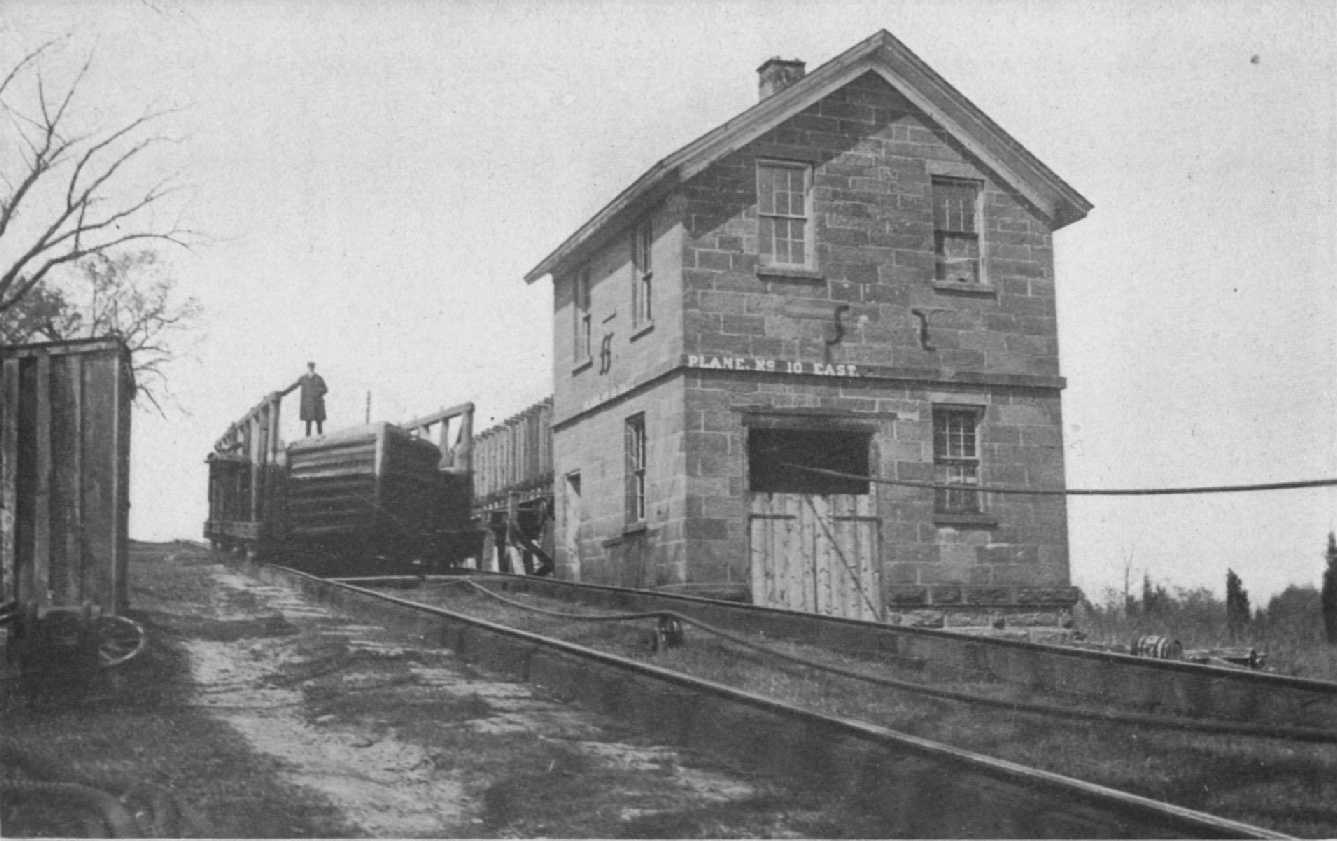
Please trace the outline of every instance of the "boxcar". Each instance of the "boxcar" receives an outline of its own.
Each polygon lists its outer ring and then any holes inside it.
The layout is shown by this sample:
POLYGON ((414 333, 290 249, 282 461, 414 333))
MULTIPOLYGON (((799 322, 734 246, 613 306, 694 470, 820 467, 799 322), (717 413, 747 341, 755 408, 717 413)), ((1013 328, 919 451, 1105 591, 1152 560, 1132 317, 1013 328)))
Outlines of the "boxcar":
POLYGON ((96 339, 0 347, 0 600, 10 632, 9 654, 24 658, 48 659, 66 651, 114 663, 131 655, 142 642, 142 631, 119 615, 128 607, 127 577, 131 403, 136 389, 128 349, 118 339, 96 339))

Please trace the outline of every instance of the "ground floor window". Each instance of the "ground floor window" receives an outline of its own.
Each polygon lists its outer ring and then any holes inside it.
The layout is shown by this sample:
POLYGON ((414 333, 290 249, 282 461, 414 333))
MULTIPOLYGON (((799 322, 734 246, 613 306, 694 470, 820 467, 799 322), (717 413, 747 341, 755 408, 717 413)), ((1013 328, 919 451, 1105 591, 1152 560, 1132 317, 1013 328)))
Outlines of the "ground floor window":
POLYGON ((630 524, 644 522, 646 515, 646 442, 645 416, 642 412, 627 418, 625 427, 626 479, 626 522, 630 524))
POLYGON ((748 432, 749 489, 758 492, 813 494, 869 494, 870 457, 870 433, 830 430, 750 428, 748 432))
POLYGON ((979 485, 980 463, 978 440, 978 429, 982 411, 980 407, 954 407, 934 407, 933 421, 935 484, 952 486, 935 490, 935 510, 940 513, 981 513, 979 485))

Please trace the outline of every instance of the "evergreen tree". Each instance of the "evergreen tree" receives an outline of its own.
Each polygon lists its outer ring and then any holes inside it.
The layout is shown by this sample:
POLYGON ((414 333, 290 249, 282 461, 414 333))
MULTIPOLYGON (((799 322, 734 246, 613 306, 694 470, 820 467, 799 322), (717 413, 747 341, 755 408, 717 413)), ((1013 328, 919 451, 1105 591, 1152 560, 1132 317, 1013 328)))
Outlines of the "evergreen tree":
POLYGON ((1326 567, 1323 577, 1323 584, 1321 594, 1322 611, 1327 643, 1331 645, 1337 645, 1337 537, 1330 530, 1326 554, 1326 567))
POLYGON ((1227 625, 1232 641, 1236 641, 1243 633, 1250 620, 1250 606, 1247 592, 1242 586, 1241 578, 1228 568, 1226 584, 1226 601, 1227 625))
POLYGON ((1144 615, 1153 615, 1161 613, 1171 606, 1171 598, 1164 584, 1155 584, 1148 573, 1144 575, 1142 587, 1142 599, 1141 610, 1144 615))

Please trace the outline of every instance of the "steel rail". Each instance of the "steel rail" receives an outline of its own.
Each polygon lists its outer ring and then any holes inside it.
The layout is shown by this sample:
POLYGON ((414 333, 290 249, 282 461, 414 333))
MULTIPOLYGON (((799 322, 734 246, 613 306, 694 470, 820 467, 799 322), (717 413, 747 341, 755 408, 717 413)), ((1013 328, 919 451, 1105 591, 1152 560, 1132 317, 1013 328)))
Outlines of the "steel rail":
POLYGON ((624 715, 650 728, 668 729, 677 742, 738 758, 824 786, 838 785, 843 793, 860 792, 865 806, 891 808, 888 817, 902 821, 894 834, 920 834, 943 827, 915 819, 916 810, 936 806, 932 820, 966 820, 962 808, 952 808, 950 802, 977 803, 975 816, 994 823, 971 826, 970 833, 998 836, 1047 834, 1057 827, 1068 837, 1155 836, 1286 838, 1282 833, 947 745, 862 721, 826 715, 733 687, 359 586, 273 565, 254 567, 262 579, 283 581, 350 613, 391 625, 406 624, 417 633, 534 682, 557 686, 607 712, 624 715), (925 802, 927 782, 935 787, 925 802))
MULTIPOLYGON (((1325 730, 1337 733, 1337 683, 1303 678, 1028 641, 966 634, 950 630, 899 626, 686 595, 481 572, 470 577, 499 584, 503 590, 546 594, 572 603, 663 612, 668 610, 722 627, 843 650, 861 649, 889 656, 921 661, 933 668, 986 673, 994 679, 1032 689, 1192 718, 1264 723, 1274 729, 1299 728, 1294 732, 1325 730)), ((337 579, 357 584, 389 586, 453 580, 459 575, 429 576, 383 576, 337 579)))
POLYGON ((608 614, 581 614, 552 610, 505 597, 486 588, 465 575, 444 583, 462 584, 489 598, 517 609, 568 621, 599 623, 665 618, 672 619, 729 643, 757 652, 767 657, 804 668, 902 691, 966 704, 1005 709, 1013 712, 1115 725, 1134 725, 1139 727, 1312 743, 1337 743, 1337 731, 1308 727, 1281 727, 1230 721, 1210 720, 1085 708, 1062 704, 1027 701, 943 688, 920 682, 891 678, 788 653, 674 611, 662 610, 608 614))

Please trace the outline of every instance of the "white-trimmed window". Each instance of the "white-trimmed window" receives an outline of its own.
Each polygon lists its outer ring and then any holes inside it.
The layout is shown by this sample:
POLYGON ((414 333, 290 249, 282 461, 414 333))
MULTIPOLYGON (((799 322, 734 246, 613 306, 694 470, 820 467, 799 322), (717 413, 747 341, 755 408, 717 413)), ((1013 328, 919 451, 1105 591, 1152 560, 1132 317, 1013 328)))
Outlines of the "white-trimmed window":
POLYGON ((574 330, 573 351, 574 364, 578 366, 590 361, 592 357, 592 349, 591 344, 592 328, 590 308, 590 274, 588 268, 583 268, 573 278, 573 326, 574 330))
POLYGON ((625 427, 625 500, 626 520, 628 524, 644 523, 646 516, 646 471, 647 457, 645 416, 643 412, 627 417, 625 427))
POLYGON ((980 183, 973 180, 935 176, 932 180, 932 195, 935 247, 935 281, 945 283, 978 284, 984 282, 981 270, 981 252, 979 214, 980 183))
POLYGON ((632 286, 632 327, 637 328, 650 325, 653 320, 652 297, 652 254, 653 232, 651 218, 645 218, 633 228, 631 240, 632 286))
POLYGON ((811 268, 813 264, 813 228, 811 216, 811 165, 777 162, 758 162, 757 168, 759 256, 762 266, 811 268))
POLYGON ((959 514, 980 513, 982 509, 979 489, 980 459, 978 440, 978 429, 982 411, 980 407, 935 407, 933 411, 933 432, 935 484, 951 486, 935 490, 935 510, 940 513, 959 514))

